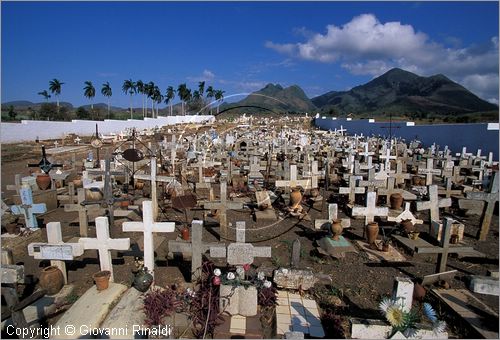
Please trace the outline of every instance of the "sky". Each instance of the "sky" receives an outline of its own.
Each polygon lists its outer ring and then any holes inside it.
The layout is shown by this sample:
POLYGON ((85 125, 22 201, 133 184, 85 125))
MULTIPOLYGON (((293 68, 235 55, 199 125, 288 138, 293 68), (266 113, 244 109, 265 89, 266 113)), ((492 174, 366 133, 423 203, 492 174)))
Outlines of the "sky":
MULTIPOLYGON (((63 82, 60 99, 78 106, 91 103, 83 94, 84 81, 92 81, 97 90, 93 103, 106 102, 100 91, 103 83, 110 82, 113 91, 111 105, 129 107, 129 98, 120 90, 125 79, 152 81, 165 93, 167 87, 185 83, 194 91, 199 81, 225 91, 225 97, 230 101, 244 99, 244 94, 260 89, 268 83, 278 83, 285 87, 296 84, 311 98, 330 91, 343 91, 365 83, 394 67, 398 67, 425 76, 442 73, 484 99, 498 104, 499 88, 498 50, 499 14, 498 2, 204 2, 27 2, 1 1, 1 101, 26 100, 40 103, 44 99, 36 93, 48 89, 50 80, 55 78, 63 82)), ((141 106, 141 98, 136 96, 133 106, 141 106)))

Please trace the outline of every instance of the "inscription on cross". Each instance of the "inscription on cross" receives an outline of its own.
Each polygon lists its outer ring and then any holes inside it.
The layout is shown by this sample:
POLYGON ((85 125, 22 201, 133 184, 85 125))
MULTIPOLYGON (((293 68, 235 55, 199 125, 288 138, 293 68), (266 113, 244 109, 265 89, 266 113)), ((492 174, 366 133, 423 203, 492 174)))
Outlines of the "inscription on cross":
POLYGON ((441 174, 441 170, 433 168, 433 159, 431 158, 427 158, 426 168, 419 168, 418 171, 419 174, 425 174, 426 176, 426 185, 432 185, 432 181, 433 175, 439 175, 441 174))

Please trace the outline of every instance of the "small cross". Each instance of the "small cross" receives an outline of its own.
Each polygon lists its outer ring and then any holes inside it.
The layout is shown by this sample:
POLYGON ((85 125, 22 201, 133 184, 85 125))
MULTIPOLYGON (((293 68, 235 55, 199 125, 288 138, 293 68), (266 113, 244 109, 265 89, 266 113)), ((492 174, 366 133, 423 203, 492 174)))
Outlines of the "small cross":
POLYGON ((130 247, 130 238, 114 239, 110 238, 108 217, 97 217, 95 221, 97 238, 80 238, 79 241, 85 250, 94 249, 98 250, 101 271, 110 271, 111 275, 110 282, 114 281, 112 262, 111 250, 128 250, 130 247))
POLYGON ((428 185, 428 191, 429 201, 421 201, 416 204, 417 211, 430 210, 430 218, 429 225, 432 226, 432 222, 434 221, 438 222, 440 220, 439 215, 439 208, 446 207, 450 207, 452 202, 451 203, 451 198, 438 199, 438 192, 437 185, 428 185))
POLYGON ((426 174, 426 185, 432 185, 432 179, 434 174, 439 175, 441 174, 441 170, 435 169, 433 167, 433 159, 431 158, 427 158, 427 167, 425 168, 419 168, 418 171, 419 174, 426 174))
POLYGON ((78 211, 79 216, 79 220, 80 236, 83 237, 88 237, 88 218, 87 213, 89 212, 96 211, 100 210, 100 205, 96 204, 92 204, 84 205, 85 199, 85 189, 79 188, 77 191, 78 204, 64 204, 64 212, 69 212, 78 211))
POLYGON ((47 211, 45 203, 33 204, 33 198, 32 191, 29 185, 22 185, 22 186, 19 192, 22 204, 20 205, 14 205, 10 207, 13 214, 18 215, 22 214, 24 216, 26 227, 33 230, 38 228, 37 218, 33 215, 45 213, 47 211))
MULTIPOLYGON (((316 229, 327 229, 331 226, 331 222, 338 219, 338 206, 336 203, 332 203, 328 205, 328 219, 316 219, 314 223, 315 230, 316 229)), ((341 220, 341 224, 343 228, 351 227, 350 226, 350 218, 346 218, 341 220)))
POLYGON ((375 216, 388 216, 388 207, 376 207, 376 192, 368 192, 366 198, 366 207, 354 206, 352 209, 352 216, 365 216, 365 226, 369 223, 374 221, 375 216))

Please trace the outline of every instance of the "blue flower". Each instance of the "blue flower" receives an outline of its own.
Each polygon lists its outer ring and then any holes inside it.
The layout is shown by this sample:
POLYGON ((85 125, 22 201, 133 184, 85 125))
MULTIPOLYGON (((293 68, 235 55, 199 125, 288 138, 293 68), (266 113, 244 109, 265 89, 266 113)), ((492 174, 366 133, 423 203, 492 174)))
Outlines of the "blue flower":
POLYGON ((432 306, 428 303, 424 303, 423 306, 423 312, 426 317, 433 323, 435 323, 437 320, 437 316, 435 311, 432 306))

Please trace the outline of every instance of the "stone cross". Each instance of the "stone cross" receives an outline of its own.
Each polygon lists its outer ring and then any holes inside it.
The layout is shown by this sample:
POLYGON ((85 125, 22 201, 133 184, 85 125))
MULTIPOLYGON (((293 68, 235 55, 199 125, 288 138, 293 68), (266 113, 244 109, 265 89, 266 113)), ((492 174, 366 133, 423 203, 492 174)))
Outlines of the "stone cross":
MULTIPOLYGON (((316 219, 314 222, 314 228, 317 229, 329 229, 331 226, 331 222, 338 219, 338 206, 336 203, 332 203, 328 205, 328 219, 316 219)), ((343 228, 347 228, 350 227, 350 218, 344 218, 342 219, 341 220, 341 224, 343 228)))
POLYGON ((403 166, 402 165, 402 161, 400 160, 399 159, 396 163, 396 172, 392 174, 389 174, 390 179, 391 178, 395 178, 396 181, 395 184, 404 184, 404 183, 406 179, 410 179, 410 174, 408 173, 403 173, 402 170, 403 166))
POLYGON ((143 222, 125 222, 121 225, 124 232, 143 232, 144 238, 144 264, 154 277, 154 251, 153 232, 173 232, 175 229, 175 222, 155 222, 153 214, 153 205, 151 201, 143 201, 143 222))
POLYGON ((388 221, 395 222, 399 223, 404 220, 411 220, 412 224, 423 224, 423 220, 418 219, 411 213, 410 208, 410 204, 409 202, 405 202, 405 207, 404 211, 397 216, 393 217, 389 215, 387 218, 388 221))
POLYGON ((157 164, 156 157, 151 157, 150 162, 150 175, 142 174, 138 174, 134 175, 135 179, 145 180, 149 180, 151 184, 151 198, 153 206, 153 217, 157 219, 158 213, 157 188, 156 182, 160 182, 171 183, 175 179, 174 177, 160 176, 156 176, 157 170, 157 164))
POLYGON ((446 195, 444 196, 448 198, 452 195, 460 195, 462 194, 462 190, 452 190, 452 187, 453 181, 451 177, 447 177, 445 181, 446 185, 446 189, 438 189, 438 195, 446 195))
POLYGON ((94 249, 98 250, 98 254, 100 262, 100 267, 101 271, 110 271, 111 275, 110 282, 114 281, 112 262, 111 250, 128 250, 130 247, 130 238, 114 239, 110 238, 108 217, 97 217, 95 221, 97 238, 80 238, 79 241, 85 250, 94 249))
POLYGON ((288 189, 300 186, 305 189, 309 189, 311 188, 310 184, 311 180, 309 179, 297 180, 297 165, 293 164, 294 165, 290 165, 290 179, 288 180, 277 180, 275 184, 276 187, 283 187, 288 189))
POLYGON ((80 236, 83 237, 88 237, 88 219, 87 212, 97 211, 100 209, 100 205, 96 204, 92 205, 86 205, 82 204, 85 200, 85 189, 81 188, 77 189, 78 204, 64 204, 64 211, 67 212, 78 211, 79 216, 79 220, 80 236))
POLYGON ((385 169, 389 170, 390 168, 390 161, 391 159, 396 160, 397 157, 396 156, 392 156, 390 155, 391 149, 392 148, 388 147, 386 149, 386 154, 384 155, 379 156, 380 159, 385 159, 385 169))
POLYGON ((425 174, 426 176, 426 185, 432 185, 432 179, 434 174, 439 175, 441 174, 441 170, 433 168, 433 159, 431 158, 427 158, 427 167, 425 168, 419 168, 418 171, 419 174, 425 174))
POLYGON ((361 176, 357 176, 351 175, 349 178, 349 187, 340 187, 339 189, 339 193, 342 194, 348 194, 349 196, 349 203, 354 204, 355 202, 355 194, 361 194, 365 193, 366 188, 359 186, 361 187, 356 187, 356 181, 361 178, 361 176))
POLYGON ((222 248, 224 252, 221 257, 225 257, 225 245, 216 242, 208 243, 202 243, 203 225, 203 221, 197 220, 193 220, 191 224, 191 242, 186 242, 173 240, 169 240, 168 245, 169 253, 176 253, 191 254, 191 271, 192 277, 191 282, 195 282, 198 276, 198 270, 202 264, 202 255, 212 247, 218 247, 222 245, 222 248))
POLYGON ((376 207, 376 192, 368 192, 366 198, 366 207, 356 206, 352 207, 352 216, 365 216, 365 226, 369 223, 374 221, 375 216, 388 216, 388 207, 376 207))
POLYGON ((13 214, 18 215, 24 215, 25 223, 27 228, 32 229, 38 229, 38 224, 36 219, 35 214, 39 214, 44 213, 47 211, 45 203, 33 204, 33 198, 32 191, 29 185, 23 185, 19 192, 22 204, 20 205, 14 205, 10 207, 13 214))
POLYGON ((395 188, 395 178, 389 178, 387 182, 387 188, 379 188, 376 193, 380 196, 386 196, 386 202, 389 203, 389 199, 392 194, 396 193, 400 193, 403 197, 404 200, 414 200, 418 197, 416 195, 403 189, 395 188))
POLYGON ((61 223, 59 222, 49 222, 46 227, 47 237, 47 243, 30 243, 28 246, 28 254, 36 259, 50 260, 51 266, 55 266, 59 268, 63 275, 65 284, 67 284, 67 274, 64 260, 71 260, 75 257, 81 256, 84 251, 82 244, 78 243, 64 243, 62 238, 61 223))
POLYGON ((484 192, 466 192, 466 197, 470 199, 478 200, 482 200, 486 202, 486 208, 484 212, 482 217, 481 226, 479 234, 479 240, 483 241, 486 240, 496 202, 500 201, 499 200, 499 183, 498 172, 494 172, 493 176, 488 193, 484 192))
MULTIPOLYGON (((227 246, 227 260, 228 264, 241 266, 241 265, 253 263, 255 257, 271 257, 271 247, 255 247, 250 243, 245 243, 245 238, 246 226, 244 221, 238 221, 236 224, 236 243, 232 243, 227 246)), ((210 257, 226 257, 226 256, 220 256, 224 253, 220 247, 210 247, 210 257)))
POLYGON ((376 188, 385 187, 386 185, 386 181, 384 180, 380 180, 375 178, 375 174, 374 169, 370 169, 369 171, 368 180, 362 180, 359 182, 359 186, 367 187, 368 192, 373 192, 376 188))
POLYGON ((439 208, 446 207, 450 207, 452 202, 451 203, 451 198, 438 199, 438 192, 437 185, 428 185, 428 191, 429 201, 421 201, 417 202, 416 207, 418 211, 426 210, 430 210, 430 218, 429 225, 432 226, 432 221, 438 222, 440 221, 439 214, 439 208))

